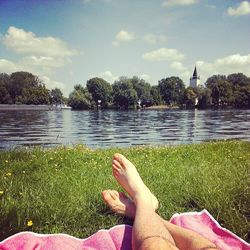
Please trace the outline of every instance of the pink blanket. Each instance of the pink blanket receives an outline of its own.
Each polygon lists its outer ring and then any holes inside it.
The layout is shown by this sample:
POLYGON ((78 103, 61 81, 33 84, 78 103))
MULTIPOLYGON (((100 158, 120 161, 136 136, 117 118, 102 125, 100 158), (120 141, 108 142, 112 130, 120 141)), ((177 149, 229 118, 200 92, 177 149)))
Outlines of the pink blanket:
MULTIPOLYGON (((0 243, 0 250, 75 250, 89 250, 100 249, 115 250, 120 249, 127 250, 131 249, 131 237, 132 227, 127 225, 119 225, 107 230, 101 230, 86 239, 80 239, 64 234, 54 234, 50 235, 38 234, 30 232, 25 232, 19 233, 8 238, 1 242, 0 243)), ((204 210, 199 213, 195 212, 176 214, 171 218, 171 222, 184 228, 190 229, 202 235, 207 238, 218 246, 218 248, 225 250, 250 250, 250 244, 249 244, 228 230, 221 227, 215 219, 210 215, 208 211, 204 210)))

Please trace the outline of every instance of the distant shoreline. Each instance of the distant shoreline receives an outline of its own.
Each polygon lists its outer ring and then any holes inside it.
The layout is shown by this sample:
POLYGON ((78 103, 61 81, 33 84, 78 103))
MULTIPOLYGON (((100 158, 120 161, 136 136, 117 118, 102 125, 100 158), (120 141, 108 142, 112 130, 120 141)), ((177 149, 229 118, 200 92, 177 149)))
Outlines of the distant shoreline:
POLYGON ((147 110, 155 110, 170 109, 179 109, 179 107, 177 106, 172 107, 168 105, 154 105, 156 106, 151 106, 144 108, 147 110))
MULTIPOLYGON (((0 104, 0 111, 11 110, 37 110, 37 111, 41 110, 45 111, 58 110, 73 110, 71 107, 67 106, 63 106, 57 105, 59 106, 49 105, 38 105, 30 104, 32 105, 20 104, 0 104)), ((142 110, 183 110, 183 108, 176 106, 163 105, 160 105, 156 106, 151 106, 140 109, 142 110)), ((215 110, 222 109, 226 110, 229 109, 246 109, 248 110, 250 108, 242 108, 224 107, 210 107, 209 109, 215 110)), ((118 109, 110 108, 106 110, 120 110, 118 109)))
POLYGON ((56 107, 57 106, 49 105, 37 105, 31 104, 33 105, 19 104, 21 105, 15 104, 0 104, 0 110, 43 110, 47 111, 52 110, 71 109, 71 107, 60 106, 60 105, 56 107))
MULTIPOLYGON (((33 105, 19 104, 0 104, 0 110, 43 110, 47 111, 52 110, 56 110, 67 109, 71 110, 71 107, 66 106, 58 106, 58 107, 50 105, 37 105, 31 104, 33 105)), ((179 109, 179 107, 171 107, 167 105, 160 105, 156 106, 152 106, 143 108, 145 110, 158 110, 175 109, 179 109)))

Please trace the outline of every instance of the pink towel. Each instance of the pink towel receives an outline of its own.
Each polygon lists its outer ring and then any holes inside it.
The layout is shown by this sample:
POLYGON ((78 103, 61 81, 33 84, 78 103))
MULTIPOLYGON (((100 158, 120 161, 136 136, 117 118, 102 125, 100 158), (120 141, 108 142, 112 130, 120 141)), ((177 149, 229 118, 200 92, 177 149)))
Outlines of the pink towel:
MULTIPOLYGON (((52 234, 50 235, 38 234, 30 232, 24 232, 11 236, 0 243, 0 250, 75 250, 92 250, 96 249, 119 250, 117 249, 127 250, 131 249, 131 237, 132 227, 127 225, 119 225, 107 230, 101 230, 86 239, 80 239, 64 234, 52 234)), ((208 211, 204 210, 199 213, 195 212, 176 214, 170 219, 171 223, 175 224, 194 231, 202 235, 207 238, 218 246, 218 248, 225 250, 250 250, 250 245, 246 242, 228 230, 221 227, 215 219, 210 215, 208 211)))
POLYGON ((208 239, 216 245, 219 249, 226 250, 250 250, 250 245, 245 241, 234 234, 228 230, 220 226, 219 224, 212 216, 208 211, 204 209, 200 212, 190 212, 179 214, 174 214, 170 220, 171 223, 196 232, 208 239))

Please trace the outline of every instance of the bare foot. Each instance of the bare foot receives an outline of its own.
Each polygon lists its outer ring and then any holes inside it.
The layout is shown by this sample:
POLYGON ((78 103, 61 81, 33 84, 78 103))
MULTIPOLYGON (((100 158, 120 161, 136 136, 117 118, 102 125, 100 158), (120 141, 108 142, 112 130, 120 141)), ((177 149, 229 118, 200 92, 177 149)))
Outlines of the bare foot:
POLYGON ((118 192, 115 190, 105 190, 103 191, 102 192, 102 196, 104 201, 109 207, 112 211, 118 214, 123 215, 130 218, 134 218, 136 209, 134 202, 122 192, 118 192))
POLYGON ((143 197, 144 200, 150 201, 154 210, 158 209, 158 201, 155 196, 154 196, 143 182, 135 166, 124 156, 118 153, 116 153, 113 157, 112 166, 113 174, 116 179, 121 186, 127 191, 130 196, 135 202, 138 197, 143 197))

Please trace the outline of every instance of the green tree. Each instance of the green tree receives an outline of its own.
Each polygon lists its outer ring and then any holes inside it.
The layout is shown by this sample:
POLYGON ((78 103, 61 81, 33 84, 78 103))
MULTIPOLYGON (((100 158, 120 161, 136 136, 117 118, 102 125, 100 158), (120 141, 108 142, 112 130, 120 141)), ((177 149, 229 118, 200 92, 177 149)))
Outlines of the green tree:
POLYGON ((101 102, 102 107, 107 107, 110 102, 111 102, 112 98, 112 89, 111 84, 104 80, 104 79, 95 77, 87 81, 87 88, 93 99, 97 106, 98 104, 98 100, 102 101, 101 102))
POLYGON ((28 89, 38 87, 41 82, 38 77, 28 72, 15 72, 10 75, 10 82, 8 86, 9 89, 8 90, 11 96, 14 103, 19 102, 21 101, 19 100, 23 100, 23 96, 25 97, 24 93, 22 92, 26 89, 28 89))
POLYGON ((130 105, 134 105, 135 106, 138 100, 137 94, 130 79, 129 79, 125 77, 120 77, 120 79, 113 84, 113 98, 114 104, 115 106, 120 108, 127 109, 130 105))
POLYGON ((246 86, 250 83, 249 81, 249 77, 246 76, 242 73, 234 73, 227 76, 227 81, 228 81, 234 85, 232 86, 246 86))
POLYGON ((250 108, 250 78, 241 73, 236 73, 228 75, 227 80, 233 85, 233 89, 234 103, 235 107, 240 108, 250 108))
POLYGON ((234 103, 233 86, 231 83, 225 80, 220 80, 218 83, 219 94, 219 98, 220 104, 224 106, 233 105, 234 103))
POLYGON ((63 97, 63 93, 62 92, 59 88, 54 88, 56 89, 52 89, 50 93, 52 103, 56 105, 56 106, 64 103, 63 97))
POLYGON ((63 97, 63 103, 66 105, 68 105, 69 98, 64 96, 63 97))
POLYGON ((166 104, 171 104, 169 105, 176 104, 181 104, 182 102, 183 97, 185 89, 185 86, 182 80, 178 77, 175 77, 174 76, 160 80, 158 85, 160 90, 161 95, 162 95, 164 100, 166 104))
POLYGON ((10 83, 11 80, 9 75, 5 73, 0 73, 0 81, 4 84, 7 89, 9 88, 7 87, 11 84, 10 83))
POLYGON ((0 74, 0 81, 4 83, 6 89, 9 94, 7 103, 26 104, 49 104, 50 102, 50 98, 49 91, 38 77, 28 72, 14 72, 9 76, 6 74, 0 74))
POLYGON ((211 87, 215 84, 220 80, 227 80, 225 75, 214 75, 210 77, 206 80, 205 85, 205 86, 210 88, 211 90, 211 87))
POLYGON ((37 105, 46 104, 46 105, 50 104, 50 93, 48 89, 46 88, 44 84, 40 84, 39 86, 31 88, 27 88, 23 89, 22 94, 22 95, 17 97, 16 100, 16 104, 32 104, 37 105))
POLYGON ((12 104, 12 100, 10 95, 3 81, 0 78, 0 104, 12 104))
POLYGON ((198 96, 195 89, 193 87, 189 87, 185 89, 183 97, 183 102, 186 106, 188 108, 194 108, 196 104, 196 100, 198 99, 198 96))
POLYGON ((160 91, 159 86, 152 86, 151 89, 151 95, 153 99, 153 104, 155 105, 159 105, 163 103, 162 97, 160 91))
POLYGON ((5 104, 12 104, 13 102, 12 98, 11 97, 9 91, 10 80, 10 76, 9 75, 5 73, 1 73, 0 76, 0 103, 5 104))
POLYGON ((137 94, 138 99, 140 99, 141 103, 141 105, 144 105, 149 106, 153 104, 153 98, 151 94, 151 88, 150 84, 145 81, 144 79, 140 79, 136 76, 134 76, 131 80, 133 87, 135 90, 137 94))
POLYGON ((93 100, 91 95, 86 88, 84 88, 80 85, 75 85, 74 88, 73 92, 69 95, 68 105, 72 107, 72 109, 79 110, 89 109, 93 106, 92 104, 93 100))
POLYGON ((206 80, 205 86, 211 90, 212 104, 216 106, 220 105, 219 104, 220 94, 218 84, 219 81, 224 81, 226 80, 226 76, 224 75, 214 75, 210 77, 206 80))
POLYGON ((46 88, 44 84, 39 84, 39 86, 35 88, 34 87, 34 92, 36 103, 37 104, 45 104, 47 105, 51 103, 50 100, 50 91, 46 88))
POLYGON ((196 87, 198 98, 198 108, 203 108, 201 109, 208 108, 210 107, 212 103, 212 99, 211 94, 212 93, 211 89, 201 86, 200 85, 197 89, 196 87))
POLYGON ((246 85, 248 86, 242 86, 236 85, 234 88, 234 89, 235 107, 240 108, 250 108, 250 84, 246 85))
POLYGON ((212 103, 217 106, 220 105, 224 106, 231 105, 233 104, 235 99, 233 93, 233 85, 231 82, 227 81, 225 76, 217 75, 218 76, 213 76, 207 79, 206 85, 210 90, 211 88, 212 103))

